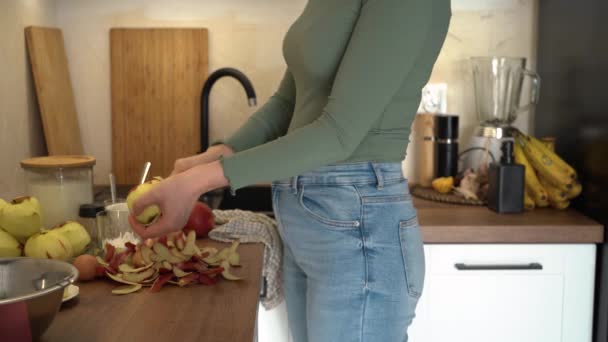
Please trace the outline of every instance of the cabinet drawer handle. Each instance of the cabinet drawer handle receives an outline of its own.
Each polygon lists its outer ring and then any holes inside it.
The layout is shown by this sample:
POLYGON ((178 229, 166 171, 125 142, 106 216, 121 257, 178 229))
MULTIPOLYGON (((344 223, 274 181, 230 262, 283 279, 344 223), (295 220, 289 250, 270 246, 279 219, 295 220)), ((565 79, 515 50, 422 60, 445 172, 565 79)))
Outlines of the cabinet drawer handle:
POLYGON ((454 265, 456 269, 460 271, 477 270, 542 270, 543 268, 542 264, 538 263, 520 264, 473 264, 455 263, 454 265))

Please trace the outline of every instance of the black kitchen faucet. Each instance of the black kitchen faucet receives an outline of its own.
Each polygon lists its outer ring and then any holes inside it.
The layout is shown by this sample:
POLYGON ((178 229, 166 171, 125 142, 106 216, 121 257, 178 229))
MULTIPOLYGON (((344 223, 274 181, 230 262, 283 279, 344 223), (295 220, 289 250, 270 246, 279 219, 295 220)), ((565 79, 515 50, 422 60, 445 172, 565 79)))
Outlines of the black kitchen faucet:
POLYGON ((204 84, 201 95, 201 136, 200 153, 205 152, 209 146, 209 96, 212 88, 216 81, 223 77, 228 76, 232 77, 239 81, 246 93, 248 100, 249 106, 255 106, 257 101, 255 91, 251 82, 246 76, 245 74, 238 70, 233 68, 221 68, 210 74, 204 84))

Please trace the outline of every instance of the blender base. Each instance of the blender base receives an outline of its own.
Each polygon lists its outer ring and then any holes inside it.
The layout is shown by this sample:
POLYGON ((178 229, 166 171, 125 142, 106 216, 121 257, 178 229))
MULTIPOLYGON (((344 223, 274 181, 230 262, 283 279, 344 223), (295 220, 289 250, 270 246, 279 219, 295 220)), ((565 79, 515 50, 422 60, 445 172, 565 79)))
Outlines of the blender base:
POLYGON ((514 137, 517 131, 514 127, 508 126, 501 127, 479 126, 475 131, 475 135, 473 136, 469 145, 461 153, 462 170, 472 168, 477 170, 484 161, 489 164, 494 161, 499 161, 502 154, 501 150, 502 142, 506 140, 513 140, 514 137), (486 156, 486 149, 490 152, 490 156, 486 156))
POLYGON ((496 127, 492 126, 479 126, 475 131, 475 137, 482 137, 499 139, 508 138, 512 138, 516 136, 517 129, 511 126, 496 127))

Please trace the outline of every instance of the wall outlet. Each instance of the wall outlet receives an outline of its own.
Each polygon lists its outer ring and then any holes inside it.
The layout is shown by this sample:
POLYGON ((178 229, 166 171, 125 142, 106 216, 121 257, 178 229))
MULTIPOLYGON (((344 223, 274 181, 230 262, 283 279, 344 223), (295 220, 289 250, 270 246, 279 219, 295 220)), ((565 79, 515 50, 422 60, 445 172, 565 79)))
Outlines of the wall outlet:
POLYGON ((428 84, 423 88, 422 93, 421 102, 417 113, 447 113, 447 83, 436 83, 434 84, 428 84))

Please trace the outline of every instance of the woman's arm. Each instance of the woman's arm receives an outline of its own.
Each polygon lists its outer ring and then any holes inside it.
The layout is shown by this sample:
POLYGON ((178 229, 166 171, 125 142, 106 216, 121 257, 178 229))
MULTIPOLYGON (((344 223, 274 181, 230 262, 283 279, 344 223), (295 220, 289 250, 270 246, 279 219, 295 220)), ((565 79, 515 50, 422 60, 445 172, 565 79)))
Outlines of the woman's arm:
POLYGON ((217 143, 201 154, 186 158, 179 159, 175 162, 174 169, 170 176, 135 202, 133 210, 134 215, 129 216, 130 224, 134 231, 144 238, 161 236, 169 232, 179 230, 186 222, 195 202, 202 194, 215 189, 227 186, 228 182, 224 176, 223 169, 218 159, 231 156, 234 152, 255 146, 283 135, 287 130, 293 111, 295 99, 295 86, 293 78, 290 72, 286 71, 283 79, 277 91, 262 108, 252 115, 250 119, 230 138, 224 143, 217 143), (160 206, 162 214, 160 220, 151 226, 145 227, 134 219, 144 208, 152 204, 156 204, 160 206))
POLYGON ((402 86, 407 82, 420 90, 428 80, 431 68, 443 43, 451 15, 450 0, 366 0, 364 4, 336 76, 328 103, 320 117, 310 124, 292 131, 287 135, 260 146, 237 153, 223 160, 224 174, 234 189, 258 182, 274 180, 292 176, 305 171, 346 159, 352 154, 402 86), (419 69, 421 59, 424 67, 419 69))
POLYGON ((235 153, 234 152, 231 147, 223 144, 219 144, 210 147, 203 153, 188 157, 184 158, 177 159, 174 164, 174 167, 171 176, 185 171, 193 167, 211 162, 216 161, 223 157, 228 157, 235 153))

